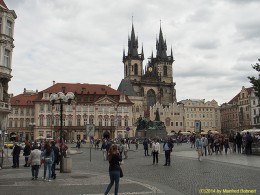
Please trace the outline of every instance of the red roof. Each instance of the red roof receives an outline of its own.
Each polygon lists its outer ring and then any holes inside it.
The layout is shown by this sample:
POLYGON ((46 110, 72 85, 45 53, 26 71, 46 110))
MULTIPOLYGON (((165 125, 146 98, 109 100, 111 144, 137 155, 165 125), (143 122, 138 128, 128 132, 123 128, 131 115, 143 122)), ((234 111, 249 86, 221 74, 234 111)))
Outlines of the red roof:
POLYGON ((29 95, 27 94, 22 94, 15 96, 11 98, 11 106, 16 106, 14 105, 23 106, 27 106, 34 105, 33 102, 33 101, 37 99, 38 95, 38 94, 29 95))
POLYGON ((42 92, 55 93, 61 92, 66 93, 71 92, 79 94, 89 94, 106 95, 120 95, 121 93, 114 89, 105 85, 97 84, 90 84, 72 83, 57 83, 50 87, 42 91, 42 92))
POLYGON ((5 8, 8 9, 8 8, 5 3, 4 0, 0 0, 0 6, 5 8))

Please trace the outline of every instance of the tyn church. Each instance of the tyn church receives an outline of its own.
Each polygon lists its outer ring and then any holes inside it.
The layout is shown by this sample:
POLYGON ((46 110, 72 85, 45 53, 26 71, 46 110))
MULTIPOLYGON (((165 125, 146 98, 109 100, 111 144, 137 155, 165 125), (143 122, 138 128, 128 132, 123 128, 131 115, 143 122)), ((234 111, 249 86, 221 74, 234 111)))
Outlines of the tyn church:
POLYGON ((152 51, 152 53, 147 65, 143 69, 144 54, 142 45, 141 54, 138 53, 138 38, 136 37, 133 24, 132 25, 131 35, 128 39, 128 47, 127 56, 125 50, 123 52, 124 76, 117 90, 129 96, 130 100, 135 97, 142 101, 142 109, 145 113, 150 110, 150 106, 152 106, 156 103, 160 103, 164 106, 168 106, 169 104, 176 101, 176 95, 175 84, 173 81, 173 71, 172 67, 174 60, 172 50, 169 56, 167 54, 167 47, 166 40, 164 40, 162 30, 160 25, 159 40, 157 37, 156 44, 156 54, 155 58, 152 51))

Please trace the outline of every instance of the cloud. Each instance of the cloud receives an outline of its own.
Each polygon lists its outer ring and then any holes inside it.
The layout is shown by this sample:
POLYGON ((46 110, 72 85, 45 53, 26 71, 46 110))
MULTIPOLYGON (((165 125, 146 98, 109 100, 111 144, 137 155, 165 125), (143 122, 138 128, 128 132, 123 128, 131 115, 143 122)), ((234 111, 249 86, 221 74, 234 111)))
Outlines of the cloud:
POLYGON ((191 1, 185 0, 181 1, 171 0, 160 1, 154 0, 113 0, 109 1, 97 0, 80 1, 62 0, 46 0, 42 1, 28 0, 5 0, 9 9, 14 9, 18 17, 15 22, 14 37, 14 45, 12 65, 12 79, 9 85, 9 93, 20 94, 24 88, 43 90, 51 85, 53 80, 60 82, 95 83, 111 84, 116 90, 123 76, 123 68, 122 57, 123 47, 127 50, 128 36, 130 34, 133 16, 135 31, 138 35, 139 47, 139 54, 143 43, 145 59, 143 63, 145 67, 152 50, 155 54, 156 38, 159 34, 160 22, 168 47, 168 56, 172 45, 175 60, 173 67, 173 78, 176 83, 178 101, 179 99, 199 98, 209 100, 215 99, 220 103, 228 100, 239 92, 242 86, 250 86, 247 76, 255 73, 251 66, 260 57, 259 38, 260 34, 259 24, 260 17, 258 8, 260 5, 260 1, 237 1, 233 0, 225 1, 213 1, 203 0, 191 1))

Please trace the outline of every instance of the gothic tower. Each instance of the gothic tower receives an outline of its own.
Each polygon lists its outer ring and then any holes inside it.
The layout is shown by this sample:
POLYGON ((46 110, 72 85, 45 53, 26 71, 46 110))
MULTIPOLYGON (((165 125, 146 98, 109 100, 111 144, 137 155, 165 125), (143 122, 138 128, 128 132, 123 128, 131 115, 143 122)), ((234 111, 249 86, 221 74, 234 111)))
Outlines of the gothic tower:
POLYGON ((140 81, 143 73, 143 59, 144 61, 143 46, 141 54, 138 54, 138 37, 136 37, 133 24, 132 25, 131 35, 132 36, 128 37, 128 52, 126 57, 125 53, 125 49, 123 52, 124 73, 124 78, 126 79, 140 81))

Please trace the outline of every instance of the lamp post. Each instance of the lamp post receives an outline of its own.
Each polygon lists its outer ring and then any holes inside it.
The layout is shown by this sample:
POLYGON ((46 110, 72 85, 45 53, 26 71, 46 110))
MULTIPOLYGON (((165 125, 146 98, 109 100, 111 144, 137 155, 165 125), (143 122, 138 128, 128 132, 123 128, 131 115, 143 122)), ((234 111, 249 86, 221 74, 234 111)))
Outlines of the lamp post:
POLYGON ((63 108, 63 104, 68 104, 70 105, 72 101, 75 97, 75 96, 72 92, 68 92, 66 95, 62 92, 58 92, 56 95, 56 93, 52 93, 50 96, 50 101, 53 107, 56 104, 60 105, 60 151, 61 155, 60 164, 60 171, 62 174, 63 170, 63 159, 65 155, 65 151, 62 149, 64 149, 63 142, 63 108))

